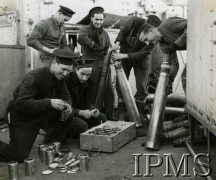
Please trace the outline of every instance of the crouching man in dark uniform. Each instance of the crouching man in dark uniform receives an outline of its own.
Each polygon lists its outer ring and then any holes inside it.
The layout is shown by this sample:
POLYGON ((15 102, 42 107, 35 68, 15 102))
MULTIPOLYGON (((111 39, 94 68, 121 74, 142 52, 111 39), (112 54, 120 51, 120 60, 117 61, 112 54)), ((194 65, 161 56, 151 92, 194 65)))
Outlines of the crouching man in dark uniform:
POLYGON ((86 123, 81 121, 77 122, 76 119, 71 120, 73 112, 71 106, 72 102, 65 83, 64 78, 67 75, 72 71, 73 66, 73 62, 77 55, 67 49, 59 49, 54 51, 55 58, 51 65, 46 67, 36 69, 26 74, 22 81, 15 90, 13 96, 14 97, 10 107, 10 121, 9 125, 10 137, 9 145, 0 141, 0 160, 5 162, 13 160, 15 161, 22 162, 29 154, 41 127, 49 127, 45 139, 45 143, 51 143, 55 141, 64 142, 69 135, 73 135, 74 130, 79 134, 87 130, 86 123))
MULTIPOLYGON (((176 52, 177 51, 187 50, 187 20, 182 18, 176 17, 172 17, 163 21, 158 28, 151 28, 142 36, 141 40, 143 41, 147 41, 151 44, 155 44, 159 42, 160 47, 162 51, 166 54, 170 54, 170 56, 172 59, 172 67, 170 77, 170 86, 173 82, 175 78, 179 68, 178 58, 176 52)), ((186 88, 186 68, 185 68, 182 75, 182 81, 183 89, 185 92, 186 88)))
POLYGON ((93 64, 94 60, 88 59, 84 60, 84 59, 80 60, 76 60, 74 65, 76 72, 73 72, 67 77, 66 82, 68 89, 69 92, 73 101, 74 117, 77 121, 84 120, 86 121, 89 127, 90 128, 94 126, 96 126, 106 121, 106 116, 103 114, 99 112, 99 110, 94 107, 95 95, 96 95, 97 87, 96 85, 90 77, 93 71, 93 64))

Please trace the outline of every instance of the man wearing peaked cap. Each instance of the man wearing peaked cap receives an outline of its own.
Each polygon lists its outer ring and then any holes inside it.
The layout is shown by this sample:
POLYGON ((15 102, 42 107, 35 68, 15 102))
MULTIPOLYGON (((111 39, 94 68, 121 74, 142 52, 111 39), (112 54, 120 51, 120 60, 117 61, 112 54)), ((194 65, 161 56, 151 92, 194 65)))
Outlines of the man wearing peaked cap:
POLYGON ((60 6, 59 12, 62 12, 65 16, 72 17, 73 14, 75 14, 75 12, 68 8, 63 6, 60 6))
POLYGON ((74 112, 71 107, 72 103, 64 78, 66 76, 72 71, 74 60, 78 57, 74 53, 66 49, 54 50, 55 58, 50 66, 42 67, 36 69, 26 74, 21 82, 13 92, 13 99, 9 106, 10 112, 10 121, 9 125, 10 131, 10 143, 9 145, 0 141, 0 161, 8 162, 9 161, 15 161, 22 162, 29 154, 40 129, 44 129, 47 133, 44 139, 44 143, 63 142, 70 136, 77 137, 81 133, 86 131, 88 127, 85 123, 81 124, 75 119, 71 120, 74 112), (61 117, 63 113, 64 118, 61 117))
POLYGON ((74 67, 76 72, 72 72, 66 79, 66 83, 68 88, 68 90, 73 101, 74 117, 77 121, 77 122, 81 122, 84 120, 87 124, 89 128, 99 125, 101 122, 105 122, 106 118, 104 114, 100 113, 98 109, 95 108, 94 103, 96 92, 96 86, 92 80, 90 78, 91 74, 93 70, 93 64, 94 60, 92 59, 80 59, 75 61, 74 67))
POLYGON ((63 6, 60 6, 60 8, 57 13, 50 17, 51 18, 44 19, 38 22, 35 26, 27 39, 27 45, 39 51, 39 58, 38 62, 37 62, 39 66, 43 66, 50 65, 53 59, 54 59, 54 55, 53 53, 55 49, 66 47, 67 45, 66 37, 65 28, 64 22, 70 20, 75 12, 68 8, 63 6))
MULTIPOLYGON (((78 41, 78 42, 81 46, 84 60, 85 59, 94 59, 94 61, 93 66, 94 70, 91 75, 91 78, 98 88, 99 84, 100 77, 101 75, 103 62, 108 50, 111 46, 110 37, 109 39, 108 33, 104 30, 102 25, 104 21, 104 9, 101 7, 94 7, 89 11, 89 15, 91 20, 91 23, 87 26, 81 28, 79 32, 78 41)), ((107 119, 115 121, 117 121, 117 119, 114 115, 114 93, 112 88, 111 77, 111 69, 109 69, 106 92, 105 93, 106 99, 105 97, 104 104, 105 114, 107 118, 107 119)))
POLYGON ((79 58, 79 55, 74 53, 74 52, 69 49, 71 48, 66 47, 62 49, 58 49, 53 52, 53 53, 55 56, 56 63, 57 62, 61 64, 68 65, 73 65, 75 60, 75 59, 79 58))

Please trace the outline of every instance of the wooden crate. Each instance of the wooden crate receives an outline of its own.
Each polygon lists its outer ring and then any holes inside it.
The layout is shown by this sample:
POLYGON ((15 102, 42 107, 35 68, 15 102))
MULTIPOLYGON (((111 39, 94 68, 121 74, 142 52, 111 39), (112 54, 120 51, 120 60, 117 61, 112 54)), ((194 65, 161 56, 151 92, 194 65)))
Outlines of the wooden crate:
POLYGON ((107 122, 92 128, 85 132, 80 135, 80 145, 82 150, 90 150, 96 151, 98 150, 102 152, 114 152, 130 141, 134 138, 136 137, 136 127, 134 122, 124 122, 120 121, 116 122, 111 121, 107 121, 107 122), (97 128, 103 128, 104 126, 108 126, 111 128, 118 128, 121 130, 115 134, 107 135, 96 135, 88 132, 91 132, 95 130, 97 128))

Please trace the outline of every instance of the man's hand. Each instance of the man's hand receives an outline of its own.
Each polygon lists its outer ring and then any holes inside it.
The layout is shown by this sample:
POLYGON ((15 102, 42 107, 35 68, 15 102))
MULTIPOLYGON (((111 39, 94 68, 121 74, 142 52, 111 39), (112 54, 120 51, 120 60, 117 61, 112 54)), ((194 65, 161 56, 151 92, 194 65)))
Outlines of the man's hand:
POLYGON ((120 46, 120 42, 118 41, 112 46, 111 51, 115 51, 119 50, 120 46))
POLYGON ((96 116, 97 118, 99 114, 99 110, 98 109, 94 109, 92 110, 91 111, 92 117, 96 118, 96 116))
POLYGON ((116 53, 112 53, 112 60, 114 61, 123 59, 128 58, 128 54, 116 53))
POLYGON ((60 111, 64 110, 65 108, 65 102, 63 100, 59 99, 51 99, 51 107, 60 111))
POLYGON ((67 120, 72 113, 72 109, 70 105, 66 103, 65 102, 66 109, 64 110, 63 111, 65 119, 67 120))
POLYGON ((54 50, 59 49, 57 48, 52 49, 45 47, 43 47, 42 51, 50 54, 53 54, 54 50))
POLYGON ((88 110, 81 110, 79 111, 79 115, 87 119, 91 118, 92 116, 92 112, 91 111, 87 109, 88 110))
POLYGON ((119 50, 120 47, 118 43, 116 43, 116 44, 112 46, 111 51, 115 51, 119 50))

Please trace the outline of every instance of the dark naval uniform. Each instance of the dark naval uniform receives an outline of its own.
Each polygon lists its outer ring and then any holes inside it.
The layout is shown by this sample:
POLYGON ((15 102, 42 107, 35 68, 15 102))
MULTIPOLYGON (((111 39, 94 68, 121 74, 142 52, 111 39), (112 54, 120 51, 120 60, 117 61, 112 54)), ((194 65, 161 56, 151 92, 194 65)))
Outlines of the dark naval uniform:
POLYGON ((90 109, 88 110, 95 109, 95 106, 92 104, 94 104, 96 92, 96 86, 91 79, 88 79, 86 83, 80 83, 80 82, 77 76, 76 72, 74 72, 70 74, 66 80, 67 87, 71 97, 73 100, 73 104, 74 116, 77 120, 82 119, 86 121, 89 127, 90 128, 98 125, 102 122, 104 122, 106 121, 106 117, 101 112, 98 117, 92 117, 88 119, 86 119, 78 114, 80 110, 83 110, 90 109))
MULTIPOLYGON (((165 53, 167 53, 171 54, 172 60, 172 67, 171 71, 170 82, 173 82, 176 75, 178 71, 179 67, 178 59, 177 56, 176 51, 181 50, 186 50, 187 40, 187 20, 182 18, 176 17, 172 17, 163 21, 159 27, 157 28, 160 33, 161 33, 162 37, 159 43, 161 50, 165 53)), ((186 67, 182 75, 182 83, 184 91, 186 90, 186 67)))
POLYGON ((51 63, 54 58, 54 55, 43 52, 42 51, 43 46, 44 46, 51 49, 58 48, 62 48, 68 45, 67 44, 65 33, 65 28, 64 23, 59 24, 56 19, 52 16, 52 17, 42 20, 38 23, 35 26, 32 31, 27 40, 27 45, 39 51, 40 58, 42 62, 47 62, 48 64, 52 64, 51 63))
POLYGON ((128 79, 132 68, 134 69, 134 73, 136 81, 136 87, 137 91, 135 95, 136 102, 143 103, 146 96, 147 96, 146 87, 148 79, 148 72, 149 60, 148 56, 151 52, 154 46, 152 45, 146 45, 146 44, 139 41, 139 36, 142 30, 148 27, 149 26, 147 22, 143 19, 138 17, 132 17, 130 18, 129 18, 123 29, 121 29, 115 41, 119 41, 120 43, 120 53, 127 54, 128 54, 129 58, 125 59, 124 58, 121 62, 126 76, 128 79))
MULTIPOLYGON (((97 86, 98 88, 99 80, 101 75, 102 65, 109 48, 111 45, 110 40, 108 34, 102 27, 98 29, 94 27, 92 23, 88 26, 82 27, 79 33, 78 40, 79 44, 83 46, 82 47, 83 59, 94 59, 93 67, 94 69, 93 73, 91 74, 91 78, 93 81, 97 86)), ((105 94, 106 98, 107 97, 104 102, 105 110, 105 115, 106 115, 108 119, 113 116, 114 104, 114 93, 112 88, 111 79, 111 73, 109 72, 107 87, 105 94)))
MULTIPOLYGON (((71 124, 75 123, 70 117, 65 121, 60 121, 59 119, 60 115, 59 111, 51 107, 51 99, 61 99, 71 105, 71 99, 64 80, 58 80, 50 71, 50 66, 46 66, 48 67, 39 68, 32 71, 27 74, 19 85, 15 90, 13 94, 14 98, 11 106, 9 127, 10 131, 10 141, 9 145, 4 143, 0 141, 0 161, 8 161, 15 160, 21 163, 29 154, 37 136, 40 128, 48 125, 49 129, 45 138, 45 143, 51 143, 55 141, 63 142, 67 137, 70 132, 73 132, 73 129, 79 129, 71 124)), ((86 126, 84 129, 80 129, 80 133, 85 131, 87 128, 86 126)))

